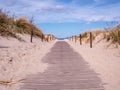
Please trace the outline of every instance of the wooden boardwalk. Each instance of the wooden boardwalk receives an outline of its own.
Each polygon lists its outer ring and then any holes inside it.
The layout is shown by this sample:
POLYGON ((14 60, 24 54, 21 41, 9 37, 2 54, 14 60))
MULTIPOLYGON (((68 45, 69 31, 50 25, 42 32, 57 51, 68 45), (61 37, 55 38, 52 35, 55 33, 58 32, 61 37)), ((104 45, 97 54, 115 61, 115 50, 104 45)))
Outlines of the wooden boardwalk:
POLYGON ((91 69, 90 68, 89 64, 76 52, 71 48, 69 44, 63 41, 58 41, 51 50, 51 52, 47 54, 43 61, 49 64, 51 64, 50 65, 47 70, 43 73, 40 73, 36 75, 32 75, 28 76, 28 77, 25 81, 21 82, 25 84, 21 87, 21 90, 104 90, 104 88, 98 74, 93 70, 91 69))

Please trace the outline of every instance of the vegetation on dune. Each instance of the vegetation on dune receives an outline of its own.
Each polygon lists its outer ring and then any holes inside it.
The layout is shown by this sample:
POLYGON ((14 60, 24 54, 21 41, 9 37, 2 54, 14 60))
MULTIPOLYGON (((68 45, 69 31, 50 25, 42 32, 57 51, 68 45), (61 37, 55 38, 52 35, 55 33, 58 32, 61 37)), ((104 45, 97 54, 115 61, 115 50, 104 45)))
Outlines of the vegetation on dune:
POLYGON ((103 37, 104 35, 104 37, 107 41, 111 41, 112 43, 116 43, 120 44, 120 24, 110 30, 105 31, 103 37))
POLYGON ((26 34, 31 34, 31 30, 35 31, 34 32, 34 36, 42 37, 42 33, 43 34, 41 30, 39 29, 33 24, 26 20, 26 18, 23 17, 19 18, 18 21, 17 19, 15 24, 17 29, 16 30, 17 33, 26 34))
POLYGON ((86 43, 90 42, 89 41, 89 37, 88 39, 89 35, 89 31, 87 31, 81 34, 82 40, 86 43))
MULTIPOLYGON (((90 42, 90 37, 89 39, 90 35, 90 31, 87 31, 83 33, 82 32, 81 36, 84 42, 86 43, 90 42)), ((98 30, 94 30, 93 32, 92 30, 92 40, 95 40, 96 36, 100 34, 102 31, 98 30)))
POLYGON ((4 13, 1 9, 0 12, 0 35, 3 36, 10 36, 15 38, 20 39, 18 35, 17 37, 17 33, 24 34, 31 34, 31 30, 33 30, 34 35, 33 36, 43 37, 42 36, 43 34, 41 30, 34 25, 35 24, 29 23, 31 22, 26 19, 27 18, 22 17, 18 19, 13 18, 15 17, 11 17, 6 13, 4 13))
POLYGON ((88 37, 88 33, 90 32, 85 32, 81 34, 82 38, 87 38, 88 37))
POLYGON ((45 34, 44 36, 46 37, 44 37, 46 41, 51 41, 54 37, 54 35, 50 34, 45 34))
MULTIPOLYGON (((100 35, 102 36, 100 40, 98 41, 104 40, 102 39, 106 39, 106 41, 111 41, 112 43, 116 43, 120 44, 120 24, 115 27, 111 28, 110 28, 106 30, 105 29, 103 30, 95 30, 91 31, 92 33, 92 38, 94 41, 96 37, 100 35)), ((87 43, 91 40, 89 39, 90 35, 90 31, 87 31, 81 34, 82 40, 86 43, 87 43)))
POLYGON ((13 18, 9 17, 8 15, 4 13, 0 10, 0 34, 3 36, 7 36, 7 35, 15 37, 17 36, 12 32, 13 30, 14 21, 13 18))

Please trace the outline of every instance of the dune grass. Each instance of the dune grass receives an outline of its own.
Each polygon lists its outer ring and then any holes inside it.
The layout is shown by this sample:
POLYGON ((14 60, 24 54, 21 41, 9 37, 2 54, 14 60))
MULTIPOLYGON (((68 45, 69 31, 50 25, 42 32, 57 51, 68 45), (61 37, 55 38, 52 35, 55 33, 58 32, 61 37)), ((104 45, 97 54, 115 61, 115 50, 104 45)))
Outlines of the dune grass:
POLYGON ((117 25, 117 26, 113 28, 110 30, 108 30, 104 32, 104 37, 107 41, 111 41, 113 43, 118 43, 120 46, 120 25, 117 25))
POLYGON ((36 36, 41 38, 42 36, 43 35, 44 35, 41 30, 34 25, 35 24, 29 23, 31 22, 26 19, 27 18, 23 18, 15 19, 15 18, 10 16, 6 13, 1 10, 0 11, 0 35, 2 36, 6 36, 4 37, 8 36, 16 38, 19 40, 20 40, 20 37, 16 34, 31 34, 31 30, 33 30, 34 35, 32 36, 36 36))
POLYGON ((116 27, 110 28, 106 30, 105 29, 101 30, 96 30, 83 32, 81 35, 82 36, 82 40, 86 43, 89 43, 90 39, 89 40, 90 34, 91 31, 92 33, 92 39, 95 40, 95 38, 101 34, 102 37, 101 38, 99 41, 103 40, 103 39, 107 41, 107 42, 111 42, 111 44, 119 44, 120 46, 120 25, 119 23, 116 27))
POLYGON ((81 36, 83 40, 85 43, 89 43, 90 41, 90 32, 92 32, 92 40, 95 40, 96 36, 97 36, 101 33, 103 32, 99 30, 95 30, 93 31, 87 31, 81 34, 81 36))

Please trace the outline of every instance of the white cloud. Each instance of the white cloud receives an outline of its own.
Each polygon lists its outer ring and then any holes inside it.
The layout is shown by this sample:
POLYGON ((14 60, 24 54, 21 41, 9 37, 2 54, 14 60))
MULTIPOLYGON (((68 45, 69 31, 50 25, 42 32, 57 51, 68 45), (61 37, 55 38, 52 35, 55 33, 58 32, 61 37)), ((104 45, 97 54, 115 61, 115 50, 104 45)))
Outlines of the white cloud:
POLYGON ((93 0, 98 3, 105 2, 105 0, 93 0))
MULTIPOLYGON (((30 17, 34 16, 36 23, 39 22, 76 22, 82 20, 89 21, 87 22, 94 21, 100 21, 100 20, 104 21, 108 21, 117 20, 119 16, 120 18, 120 13, 118 12, 120 9, 120 3, 116 4, 109 5, 102 7, 97 7, 93 5, 83 6, 78 6, 74 4, 68 4, 66 3, 62 4, 58 2, 55 0, 19 0, 15 2, 13 6, 9 6, 9 7, 4 4, 4 5, 0 3, 0 5, 2 8, 6 8, 6 9, 11 11, 15 13, 18 16, 26 16, 30 18, 30 17)), ((93 1, 100 2, 105 0, 95 0, 93 1)), ((14 3, 15 0, 13 0, 14 3)))
POLYGON ((64 9, 64 6, 60 5, 56 5, 56 9, 60 10, 64 9))

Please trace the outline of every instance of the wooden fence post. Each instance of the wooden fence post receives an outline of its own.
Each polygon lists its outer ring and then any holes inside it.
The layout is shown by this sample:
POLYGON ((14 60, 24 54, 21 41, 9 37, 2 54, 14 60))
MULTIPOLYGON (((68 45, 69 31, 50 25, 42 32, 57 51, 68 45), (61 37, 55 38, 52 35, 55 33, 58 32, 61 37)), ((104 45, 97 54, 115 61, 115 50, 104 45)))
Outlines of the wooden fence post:
POLYGON ((79 37, 80 39, 80 45, 82 45, 82 38, 81 33, 79 37))
POLYGON ((92 48, 92 33, 90 31, 90 48, 92 48))
POLYGON ((50 41, 52 41, 52 36, 50 34, 49 39, 50 37, 50 41))
POLYGON ((72 37, 72 42, 73 40, 73 35, 72 37))
POLYGON ((77 36, 75 36, 75 44, 77 40, 77 36))
POLYGON ((47 36, 46 41, 49 42, 50 40, 49 36, 47 36))
MULTIPOLYGON (((33 33, 34 35, 33 30, 33 28, 31 28, 30 42, 32 43, 33 39, 33 33)), ((33 16, 30 21, 30 24, 34 23, 33 22, 33 16)))
POLYGON ((43 42, 44 37, 43 33, 42 36, 41 41, 43 42))
POLYGON ((33 30, 31 28, 31 37, 30 41, 32 44, 33 34, 33 30))

